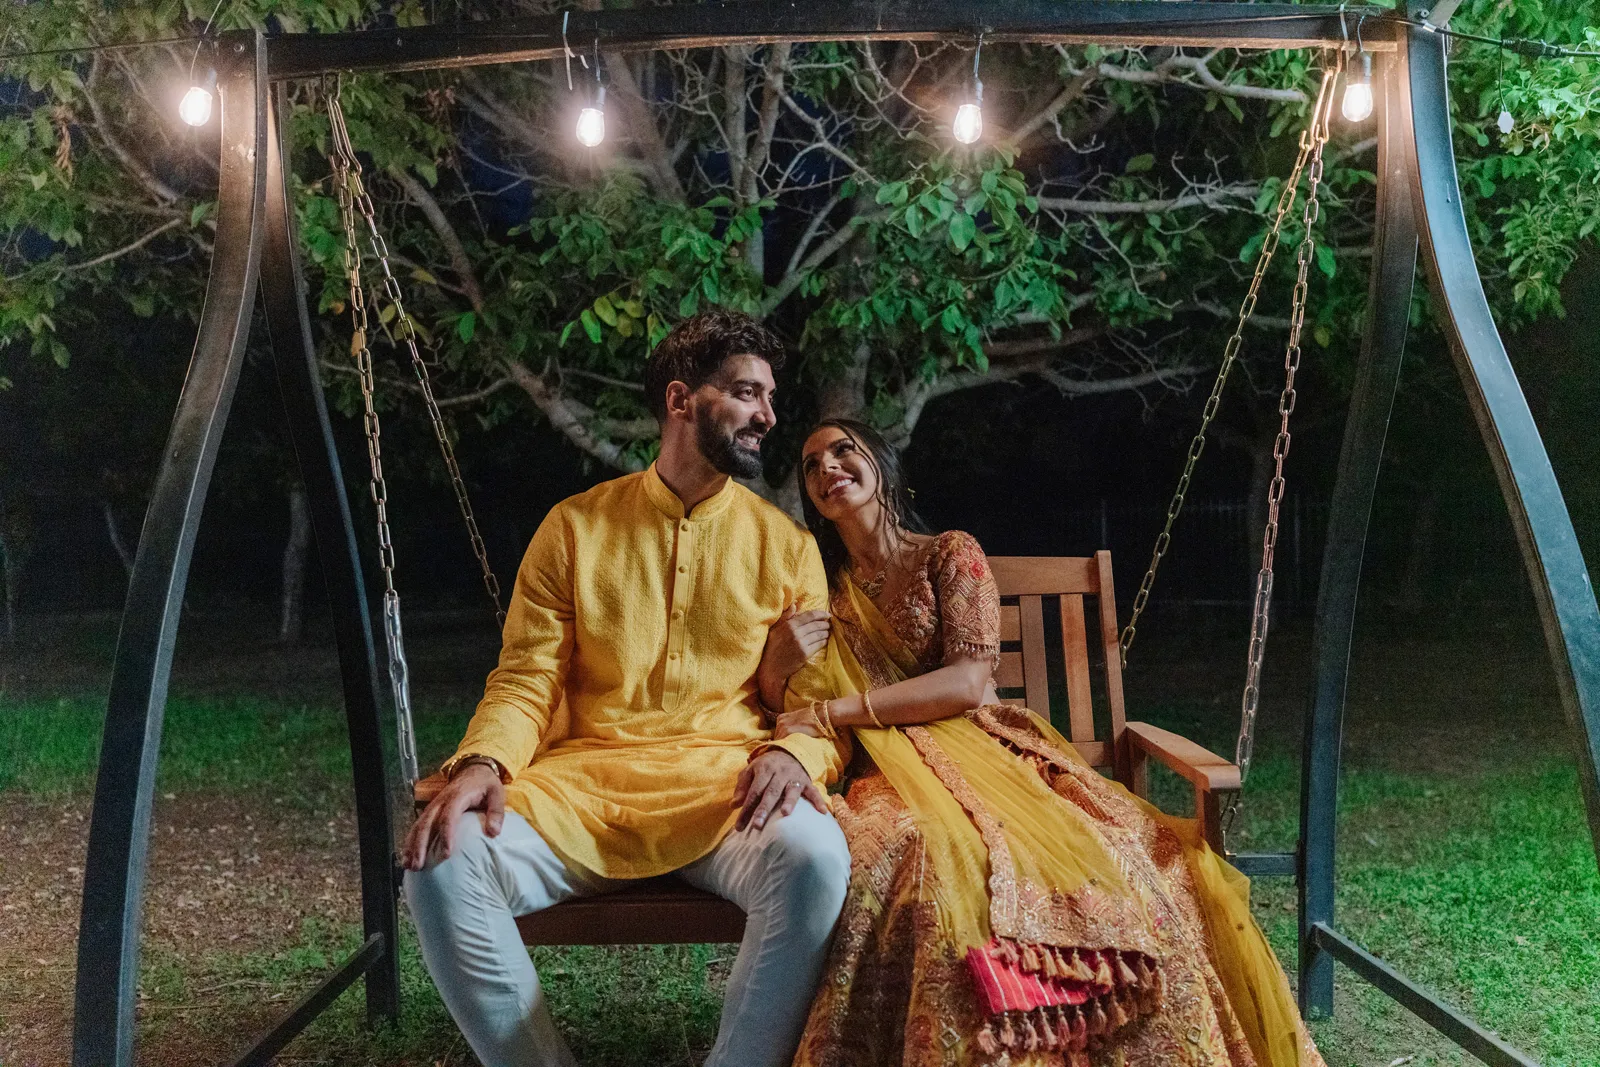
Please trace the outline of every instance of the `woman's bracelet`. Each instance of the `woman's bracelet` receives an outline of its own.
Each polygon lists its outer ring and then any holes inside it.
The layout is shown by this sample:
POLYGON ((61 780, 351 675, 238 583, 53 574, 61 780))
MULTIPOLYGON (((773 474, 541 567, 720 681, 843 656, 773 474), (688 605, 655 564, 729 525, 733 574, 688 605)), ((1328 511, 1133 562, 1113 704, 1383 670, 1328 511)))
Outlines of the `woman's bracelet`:
POLYGON ((837 731, 831 716, 831 700, 812 700, 807 708, 811 716, 816 722, 819 730, 825 739, 832 740, 837 739, 837 731))
POLYGON ((870 695, 867 691, 863 691, 861 695, 864 711, 874 727, 881 729, 885 728, 885 724, 877 717, 870 700, 870 695))

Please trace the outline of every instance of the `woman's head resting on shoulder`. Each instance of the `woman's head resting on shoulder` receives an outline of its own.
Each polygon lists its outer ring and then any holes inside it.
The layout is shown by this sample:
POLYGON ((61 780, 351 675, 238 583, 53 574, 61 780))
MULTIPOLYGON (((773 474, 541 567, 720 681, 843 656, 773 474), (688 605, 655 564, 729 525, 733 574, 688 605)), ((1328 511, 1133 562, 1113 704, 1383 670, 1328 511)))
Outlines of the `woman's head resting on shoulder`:
POLYGON ((835 583, 839 570, 850 560, 839 530, 840 525, 870 533, 881 529, 894 541, 900 541, 906 532, 924 534, 929 531, 914 509, 898 451, 874 428, 858 420, 840 418, 823 420, 812 430, 803 443, 797 474, 806 524, 818 541, 830 584, 835 583))

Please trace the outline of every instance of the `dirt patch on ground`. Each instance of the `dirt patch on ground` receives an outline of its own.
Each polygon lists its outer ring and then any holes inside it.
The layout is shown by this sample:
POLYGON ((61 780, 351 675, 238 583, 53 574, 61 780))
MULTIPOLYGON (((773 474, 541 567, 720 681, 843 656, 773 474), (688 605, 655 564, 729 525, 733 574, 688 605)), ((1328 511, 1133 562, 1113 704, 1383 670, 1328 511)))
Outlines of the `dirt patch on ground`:
MULTIPOLYGON (((210 792, 162 796, 157 800, 151 846, 142 956, 147 966, 145 983, 181 983, 181 1006, 141 988, 139 1062, 171 1067, 221 1061, 266 1015, 231 1035, 187 1035, 178 1017, 207 1008, 207 1000, 240 992, 218 975, 218 960, 254 952, 271 952, 298 941, 307 919, 341 925, 359 920, 359 888, 353 815, 292 808, 277 798, 210 792)), ((8 845, 0 871, 0 1035, 0 1062, 10 1067, 53 1067, 70 1062, 73 981, 89 811, 88 798, 48 801, 0 793, 0 826, 8 845)), ((300 989, 261 989, 263 1006, 299 996, 300 989)))

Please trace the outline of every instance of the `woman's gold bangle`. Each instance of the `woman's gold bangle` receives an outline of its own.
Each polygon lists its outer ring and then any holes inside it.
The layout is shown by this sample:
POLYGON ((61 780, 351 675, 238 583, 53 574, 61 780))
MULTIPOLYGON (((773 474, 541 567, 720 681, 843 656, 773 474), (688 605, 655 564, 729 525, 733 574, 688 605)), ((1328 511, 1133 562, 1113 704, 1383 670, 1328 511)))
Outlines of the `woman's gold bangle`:
POLYGON ((881 729, 885 728, 885 724, 877 716, 872 706, 869 693, 863 690, 862 695, 862 699, 864 711, 874 727, 881 729))
POLYGON ((816 723, 819 731, 824 739, 832 740, 836 739, 837 733, 831 718, 829 706, 831 702, 824 700, 812 700, 808 706, 808 712, 816 723))

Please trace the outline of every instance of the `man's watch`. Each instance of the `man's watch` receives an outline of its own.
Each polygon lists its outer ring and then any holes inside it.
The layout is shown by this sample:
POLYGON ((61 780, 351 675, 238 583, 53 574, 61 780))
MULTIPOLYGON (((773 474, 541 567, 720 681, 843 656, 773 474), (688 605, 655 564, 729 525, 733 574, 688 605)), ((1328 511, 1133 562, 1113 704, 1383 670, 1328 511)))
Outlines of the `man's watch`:
POLYGON ((508 783, 509 777, 503 765, 496 759, 490 756, 482 754, 468 754, 453 761, 449 767, 447 776, 452 782, 461 772, 465 768, 472 765, 483 765, 492 769, 503 784, 508 783))

